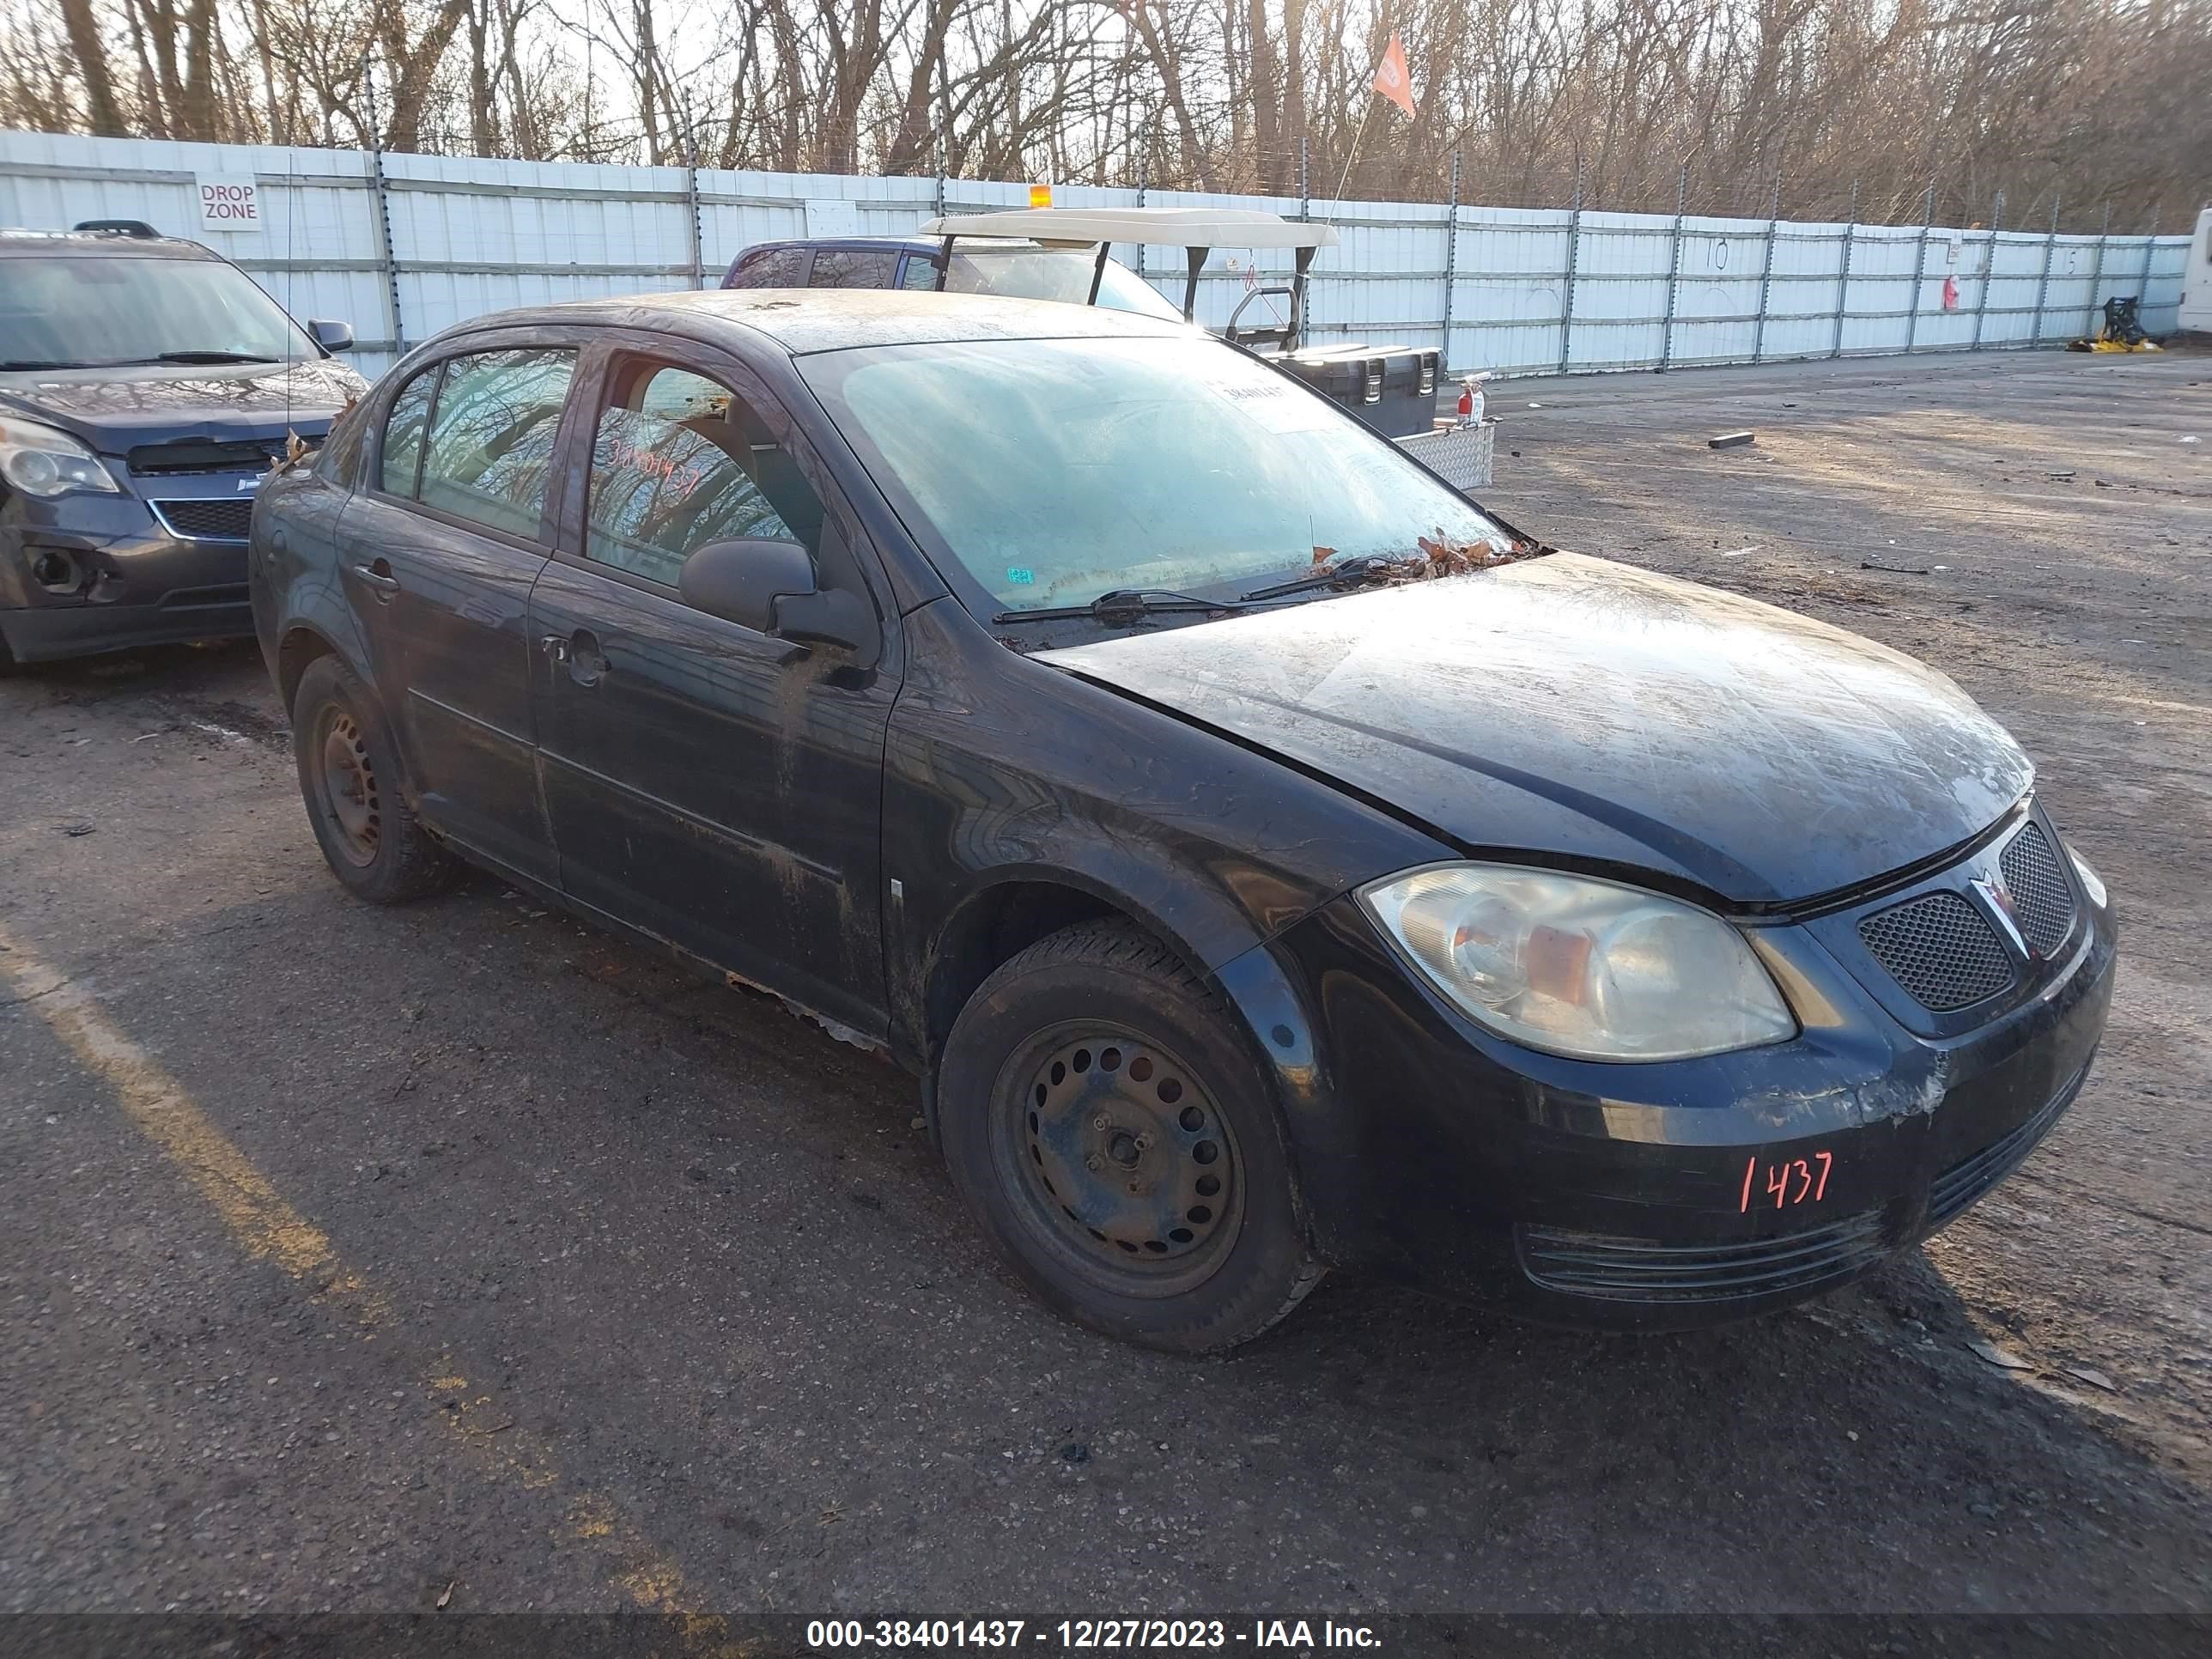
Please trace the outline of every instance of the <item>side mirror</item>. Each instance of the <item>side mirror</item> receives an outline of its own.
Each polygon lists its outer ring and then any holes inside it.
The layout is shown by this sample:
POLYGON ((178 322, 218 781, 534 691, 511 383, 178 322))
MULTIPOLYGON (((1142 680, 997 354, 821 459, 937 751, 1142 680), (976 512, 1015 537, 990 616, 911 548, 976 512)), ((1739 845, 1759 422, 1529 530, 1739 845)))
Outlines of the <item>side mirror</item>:
POLYGON ((817 594, 812 561, 805 548, 796 542, 764 538, 743 538, 714 542, 699 547, 688 556, 678 574, 678 590, 685 603, 705 613, 768 635, 777 632, 779 601, 817 594))
POLYGON ((811 558, 800 544, 781 539, 746 538, 708 543, 690 554, 678 575, 679 593, 692 608, 755 630, 803 643, 836 645, 860 653, 873 637, 875 623, 869 606, 856 594, 844 589, 817 590, 811 558))
POLYGON ((342 320, 323 319, 311 319, 307 325, 310 334, 325 350, 334 353, 351 350, 355 343, 355 334, 349 324, 342 320))

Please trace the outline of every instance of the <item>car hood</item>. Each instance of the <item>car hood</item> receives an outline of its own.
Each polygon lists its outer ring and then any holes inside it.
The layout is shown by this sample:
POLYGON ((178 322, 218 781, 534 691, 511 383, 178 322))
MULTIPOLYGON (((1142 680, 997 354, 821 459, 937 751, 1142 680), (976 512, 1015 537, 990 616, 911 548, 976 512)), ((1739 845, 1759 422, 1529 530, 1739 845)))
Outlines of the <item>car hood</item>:
POLYGON ((2016 744, 1948 678, 1900 653, 1796 613, 1597 558, 1559 554, 1466 576, 1395 587, 1038 653, 1041 659, 1259 746, 1380 801, 1472 851, 1599 861, 1663 872, 1742 904, 1775 903, 1829 893, 1923 860, 1974 836, 2023 796, 2033 771, 2016 744))
POLYGON ((288 427, 310 437, 324 432, 348 400, 363 393, 367 386, 356 371, 329 359, 305 359, 289 365, 160 366, 0 374, 0 412, 14 412, 64 428, 104 453, 120 454, 139 445, 191 438, 220 441, 283 435, 288 427))

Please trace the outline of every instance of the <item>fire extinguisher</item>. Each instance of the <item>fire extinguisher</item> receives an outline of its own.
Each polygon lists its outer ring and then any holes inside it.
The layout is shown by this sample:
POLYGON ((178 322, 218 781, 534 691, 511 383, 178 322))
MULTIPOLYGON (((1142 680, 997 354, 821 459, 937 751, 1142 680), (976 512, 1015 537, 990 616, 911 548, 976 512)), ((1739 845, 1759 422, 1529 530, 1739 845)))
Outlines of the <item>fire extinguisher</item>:
POLYGON ((1488 377, 1486 373, 1465 376, 1462 381, 1462 391, 1457 404, 1457 412, 1462 426, 1470 426, 1480 423, 1485 416, 1486 400, 1482 384, 1488 377))

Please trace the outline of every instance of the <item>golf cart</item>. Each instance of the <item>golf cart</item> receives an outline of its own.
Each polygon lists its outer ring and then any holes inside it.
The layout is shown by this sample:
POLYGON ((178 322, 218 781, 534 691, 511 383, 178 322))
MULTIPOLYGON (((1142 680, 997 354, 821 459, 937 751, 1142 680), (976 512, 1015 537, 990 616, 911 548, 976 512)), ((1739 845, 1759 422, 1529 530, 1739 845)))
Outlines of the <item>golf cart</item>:
POLYGON ((1194 322, 1198 283, 1207 257, 1215 247, 1291 251, 1295 270, 1289 283, 1249 287, 1221 334, 1228 343, 1270 356, 1282 371, 1302 380, 1391 438, 1427 440, 1434 425, 1440 353, 1410 346, 1307 345, 1304 341, 1307 276, 1316 252, 1340 241, 1334 228, 1254 210, 1170 207, 1130 208, 1041 208, 946 216, 924 222, 921 232, 943 241, 936 285, 942 289, 959 240, 1016 238, 1048 250, 1096 250, 1087 302, 1096 305, 1115 243, 1181 248, 1185 258, 1184 318, 1194 322), (1265 319, 1244 320, 1258 306, 1265 319))

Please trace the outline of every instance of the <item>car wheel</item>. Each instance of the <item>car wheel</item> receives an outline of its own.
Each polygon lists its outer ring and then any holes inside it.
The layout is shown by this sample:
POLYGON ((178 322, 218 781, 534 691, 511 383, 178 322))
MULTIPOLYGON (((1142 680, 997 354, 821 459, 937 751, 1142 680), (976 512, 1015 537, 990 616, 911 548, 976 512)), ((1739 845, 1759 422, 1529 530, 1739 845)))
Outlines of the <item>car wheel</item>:
POLYGON ((456 858, 428 835, 402 796, 390 733, 375 699, 337 658, 325 655, 311 664, 301 678, 292 711, 294 744, 301 787, 314 833, 331 869, 354 895, 374 902, 398 902, 450 887, 463 869, 456 858))
POLYGON ((1000 967, 976 992, 957 1018, 941 1059, 938 1093, 940 1135, 957 1187, 994 1242, 1042 1299, 1080 1324, 1140 1345, 1190 1354, 1224 1350, 1256 1336, 1289 1313, 1322 1277, 1297 1216, 1287 1157, 1269 1084, 1223 1006, 1164 945, 1127 923, 1071 927, 1030 946, 1000 967))

